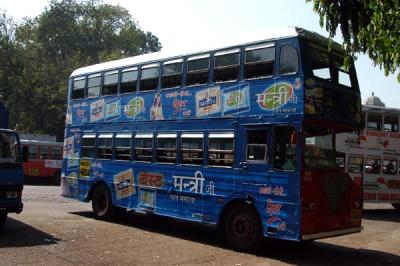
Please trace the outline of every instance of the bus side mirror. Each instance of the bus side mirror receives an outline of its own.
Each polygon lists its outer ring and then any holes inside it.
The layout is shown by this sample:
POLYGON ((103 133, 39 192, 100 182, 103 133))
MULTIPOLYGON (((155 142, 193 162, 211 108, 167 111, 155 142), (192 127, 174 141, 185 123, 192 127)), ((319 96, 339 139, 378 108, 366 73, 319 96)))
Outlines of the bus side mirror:
POLYGON ((28 160, 28 148, 29 147, 26 146, 22 147, 22 160, 23 162, 27 162, 28 160))

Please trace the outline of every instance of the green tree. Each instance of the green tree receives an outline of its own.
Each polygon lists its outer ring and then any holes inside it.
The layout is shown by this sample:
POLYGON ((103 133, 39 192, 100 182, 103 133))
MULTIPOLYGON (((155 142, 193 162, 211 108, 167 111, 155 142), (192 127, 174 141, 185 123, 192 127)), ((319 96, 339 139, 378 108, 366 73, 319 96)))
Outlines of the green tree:
POLYGON ((155 51, 161 48, 158 38, 151 33, 142 31, 137 25, 127 10, 119 6, 108 5, 96 0, 85 0, 81 1, 71 0, 52 0, 47 8, 38 17, 25 19, 19 24, 14 23, 4 12, 0 14, 0 58, 10 58, 6 60, 0 60, 0 95, 7 95, 5 101, 10 113, 10 122, 13 127, 17 125, 17 129, 21 132, 55 134, 58 139, 62 139, 64 131, 64 116, 66 109, 67 79, 74 69, 87 65, 155 51))
MULTIPOLYGON (((390 73, 394 73, 399 70, 400 66, 400 0, 336 0, 305 0, 314 3, 314 11, 320 15, 320 23, 322 28, 324 25, 331 38, 335 36, 339 26, 343 37, 343 44, 346 51, 349 56, 353 56, 357 53, 366 53, 374 62, 377 65, 384 69, 386 76, 390 73)), ((400 73, 397 76, 400 83, 400 73)))

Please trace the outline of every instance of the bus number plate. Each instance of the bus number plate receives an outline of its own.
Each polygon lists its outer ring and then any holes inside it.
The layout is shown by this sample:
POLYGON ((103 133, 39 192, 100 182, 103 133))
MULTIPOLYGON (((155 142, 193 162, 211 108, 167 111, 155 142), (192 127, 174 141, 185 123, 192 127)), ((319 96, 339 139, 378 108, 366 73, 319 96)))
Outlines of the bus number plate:
POLYGON ((156 195, 154 190, 148 190, 140 189, 139 194, 139 204, 141 207, 154 208, 155 206, 155 199, 156 195))
POLYGON ((31 168, 28 170, 28 174, 32 176, 38 176, 38 171, 39 173, 38 168, 31 168))

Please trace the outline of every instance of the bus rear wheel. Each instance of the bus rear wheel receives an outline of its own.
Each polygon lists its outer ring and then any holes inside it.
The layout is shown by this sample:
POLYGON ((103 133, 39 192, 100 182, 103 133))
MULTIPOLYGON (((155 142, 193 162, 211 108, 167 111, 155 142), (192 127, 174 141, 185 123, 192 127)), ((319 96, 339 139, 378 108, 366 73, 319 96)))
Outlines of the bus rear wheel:
POLYGON ((222 229, 223 231, 224 237, 228 244, 237 250, 246 251, 256 251, 260 242, 262 238, 261 229, 261 224, 258 216, 255 210, 249 206, 247 206, 244 204, 234 205, 231 209, 230 208, 223 222, 224 222, 222 229))
POLYGON ((400 203, 392 203, 392 206, 398 211, 400 211, 400 203))
POLYGON ((112 218, 114 213, 114 209, 112 205, 112 201, 110 192, 106 185, 102 184, 101 184, 97 186, 96 186, 94 192, 93 190, 92 199, 92 208, 94 215, 96 219, 108 219, 112 218))
POLYGON ((4 225, 7 219, 7 212, 0 212, 0 227, 1 229, 4 225))

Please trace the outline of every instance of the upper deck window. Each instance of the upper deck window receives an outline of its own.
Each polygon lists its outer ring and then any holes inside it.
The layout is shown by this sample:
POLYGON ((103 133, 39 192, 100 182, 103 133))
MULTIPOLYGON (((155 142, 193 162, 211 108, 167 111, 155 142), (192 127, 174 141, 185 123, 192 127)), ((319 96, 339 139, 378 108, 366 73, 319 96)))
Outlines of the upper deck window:
POLYGON ((266 44, 250 46, 246 48, 245 56, 244 77, 246 79, 258 78, 272 76, 274 72, 275 50, 274 44, 273 43, 269 44, 266 44))
POLYGON ((385 114, 384 119, 384 131, 394 132, 398 132, 399 130, 399 118, 396 116, 392 116, 388 115, 387 117, 385 114))
POLYGON ((177 87, 181 86, 182 76, 182 69, 183 61, 182 59, 178 59, 173 61, 165 62, 163 66, 162 75, 162 83, 161 87, 164 88, 170 88, 177 87))
POLYGON ((71 97, 73 99, 79 99, 84 98, 84 92, 85 84, 86 80, 85 77, 80 77, 78 78, 74 78, 73 83, 71 97))
POLYGON ((103 95, 113 95, 117 94, 118 88, 118 81, 119 75, 118 71, 109 71, 111 72, 106 72, 104 75, 103 91, 103 95))
POLYGON ((239 79, 240 61, 240 49, 235 49, 231 50, 228 50, 215 53, 214 70, 213 81, 216 82, 233 81, 239 79))
POLYGON ((122 70, 122 74, 120 88, 120 93, 127 93, 134 92, 136 91, 138 74, 138 68, 136 67, 132 68, 130 68, 122 70))
POLYGON ((372 114, 368 113, 368 115, 367 120, 368 118, 367 125, 367 129, 370 130, 374 130, 381 131, 382 129, 382 116, 379 114, 372 114))
POLYGON ((62 159, 62 148, 60 147, 51 147, 52 157, 53 159, 60 160, 62 159))
POLYGON ((280 75, 289 75, 296 74, 298 71, 298 56, 297 51, 293 46, 286 44, 281 47, 280 56, 280 66, 279 71, 280 75))
POLYGON ((100 95, 101 74, 96 74, 88 77, 88 89, 87 96, 88 98, 101 96, 100 95))
POLYGON ((309 53, 311 60, 311 69, 314 76, 323 79, 327 80, 334 83, 343 85, 349 87, 351 86, 350 72, 345 69, 343 56, 335 52, 328 53, 328 48, 317 47, 316 45, 311 44, 309 53))
POLYGON ((140 91, 144 91, 155 90, 157 89, 159 73, 159 64, 150 64, 152 65, 147 65, 142 67, 140 83, 140 91))
POLYGON ((208 83, 208 77, 210 62, 210 58, 209 54, 205 54, 203 55, 189 57, 187 63, 187 70, 186 85, 189 86, 195 85, 206 84, 208 83))

